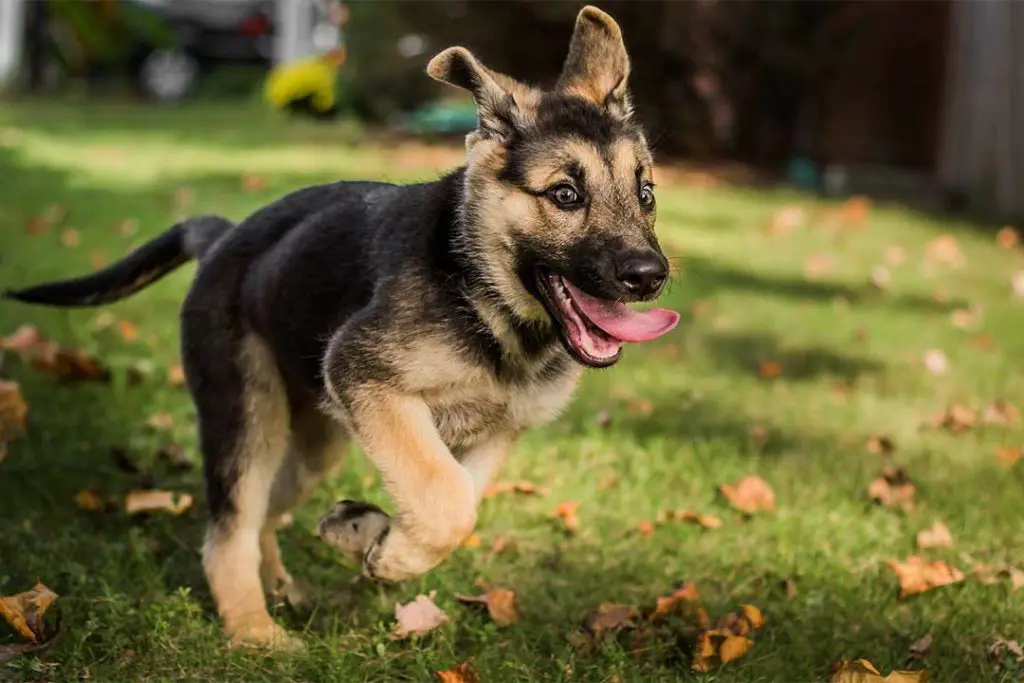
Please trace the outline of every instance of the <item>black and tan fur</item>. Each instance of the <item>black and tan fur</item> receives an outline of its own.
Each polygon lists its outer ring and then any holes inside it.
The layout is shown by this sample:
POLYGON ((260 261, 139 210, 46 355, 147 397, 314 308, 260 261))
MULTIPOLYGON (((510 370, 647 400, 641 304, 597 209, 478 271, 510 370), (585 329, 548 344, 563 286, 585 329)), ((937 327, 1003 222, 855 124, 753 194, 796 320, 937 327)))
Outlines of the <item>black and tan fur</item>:
POLYGON ((236 227, 213 215, 189 219, 99 274, 7 294, 22 301, 63 306, 96 305, 129 296, 193 257, 200 263, 181 311, 181 349, 188 385, 197 408, 210 518, 202 563, 224 627, 236 642, 291 643, 267 611, 265 593, 294 588, 281 562, 275 537, 280 518, 338 465, 351 440, 361 445, 377 469, 398 513, 392 518, 371 504, 342 500, 321 522, 321 535, 360 563, 368 576, 391 581, 416 577, 440 563, 474 529, 478 499, 521 431, 552 420, 569 400, 584 367, 571 353, 538 285, 538 268, 562 274, 592 296, 629 301, 655 298, 668 270, 653 231, 652 160, 640 127, 632 121, 626 85, 630 63, 616 22, 590 6, 578 15, 562 77, 553 90, 543 92, 491 71, 463 48, 449 48, 428 63, 429 76, 471 91, 478 105, 479 127, 467 139, 467 164, 436 181, 404 186, 372 182, 341 182, 298 190, 257 211, 236 227), (623 275, 625 261, 641 264, 638 275, 623 275), (579 202, 564 203, 567 183, 579 202))

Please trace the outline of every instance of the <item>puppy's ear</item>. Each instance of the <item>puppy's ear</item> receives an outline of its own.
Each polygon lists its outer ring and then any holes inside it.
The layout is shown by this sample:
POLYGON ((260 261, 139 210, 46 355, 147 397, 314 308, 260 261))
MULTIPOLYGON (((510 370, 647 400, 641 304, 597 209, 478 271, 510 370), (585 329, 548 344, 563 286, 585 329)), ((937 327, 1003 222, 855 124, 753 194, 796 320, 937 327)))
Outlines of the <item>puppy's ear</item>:
POLYGON ((427 72, 434 79, 470 91, 476 103, 478 114, 478 127, 481 134, 505 140, 514 130, 526 125, 531 108, 535 105, 539 94, 531 88, 486 67, 465 47, 451 47, 438 54, 428 63, 427 72))
POLYGON ((578 14, 568 53, 557 87, 564 92, 585 98, 604 108, 617 117, 628 118, 632 112, 627 83, 630 70, 629 58, 622 37, 620 26, 607 14, 594 6, 586 6, 578 14))

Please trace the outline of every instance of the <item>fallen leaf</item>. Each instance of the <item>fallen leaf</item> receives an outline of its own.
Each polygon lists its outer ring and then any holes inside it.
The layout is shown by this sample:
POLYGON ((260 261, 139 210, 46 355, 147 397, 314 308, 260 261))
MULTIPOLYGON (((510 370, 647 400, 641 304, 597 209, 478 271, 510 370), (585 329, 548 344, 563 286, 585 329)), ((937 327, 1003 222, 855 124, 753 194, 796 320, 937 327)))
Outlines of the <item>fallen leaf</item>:
POLYGON ((1024 647, 1017 641, 1008 640, 999 638, 988 648, 988 654, 990 658, 995 659, 1011 658, 1016 660, 1017 663, 1024 664, 1024 647))
POLYGON ((690 581, 683 581, 670 593, 658 597, 653 611, 650 615, 650 619, 655 619, 669 615, 676 611, 681 605, 690 604, 696 604, 700 598, 699 592, 694 582, 690 581))
POLYGON ((749 436, 754 445, 758 448, 764 447, 770 439, 770 432, 764 425, 753 425, 749 432, 749 436))
POLYGON ((1017 425, 1020 421, 1020 412, 1016 405, 1009 403, 1002 399, 996 399, 984 409, 982 417, 983 421, 988 424, 1008 426, 1006 425, 1017 425))
POLYGON ((1002 466, 1008 468, 1013 468, 1020 460, 1024 451, 1021 447, 998 446, 996 450, 996 456, 1002 466))
POLYGON ((771 236, 779 236, 788 234, 796 229, 805 225, 807 217, 804 208, 798 205, 782 206, 773 213, 770 219, 764 227, 764 233, 771 236))
POLYGON ((722 520, 716 516, 712 515, 702 515, 689 510, 684 510, 679 518, 685 522, 694 523, 704 528, 711 529, 716 529, 722 526, 722 520))
POLYGON ((519 609, 515 593, 510 590, 499 588, 490 588, 484 595, 476 596, 455 595, 456 599, 464 603, 479 604, 485 605, 492 620, 499 626, 508 626, 517 622, 520 618, 519 609))
POLYGON ((577 511, 580 504, 579 501, 565 501, 560 503, 555 507, 554 516, 562 521, 565 527, 570 533, 574 533, 578 530, 579 522, 577 515, 577 511))
POLYGON ((924 352, 923 360, 925 367, 932 375, 942 375, 947 373, 949 368, 949 364, 947 356, 943 351, 936 349, 932 349, 924 352))
POLYGON ((888 436, 870 436, 867 442, 867 450, 871 453, 878 455, 883 455, 887 456, 893 453, 895 449, 895 444, 888 436))
POLYGON ((909 653, 912 659, 924 659, 928 654, 934 639, 931 634, 927 634, 909 646, 909 653))
POLYGON ((916 486, 903 469, 886 466, 878 477, 871 482, 868 487, 868 495, 871 500, 887 508, 897 508, 909 511, 914 508, 916 500, 916 486))
POLYGON ((797 592, 796 584, 793 579, 786 577, 780 581, 780 586, 787 599, 792 599, 796 596, 797 592))
POLYGON ((115 229, 120 237, 129 237, 135 234, 138 229, 138 223, 135 219, 127 218, 119 222, 115 229))
POLYGON ((804 264, 804 274, 807 279, 815 279, 830 273, 834 268, 834 261, 832 256, 827 254, 815 254, 806 258, 804 264))
POLYGON ((714 629, 703 631, 698 637, 691 666, 694 671, 705 672, 736 659, 746 653, 753 645, 753 641, 746 636, 763 626, 764 619, 760 609, 753 605, 743 604, 740 609, 719 619, 714 629))
POLYGON ((900 265, 905 259, 905 251, 903 247, 898 245, 889 245, 885 251, 885 260, 892 265, 900 265))
POLYGON ((760 364, 758 372, 759 376, 764 379, 772 379, 780 377, 782 374, 782 366, 777 360, 766 360, 760 364))
POLYGON ((73 228, 68 228, 61 233, 60 237, 60 241, 63 246, 67 248, 74 248, 79 246, 81 240, 79 232, 73 228))
POLYGON ((634 626, 640 615, 638 610, 635 606, 607 603, 602 603, 597 609, 590 612, 585 616, 582 622, 583 629, 595 637, 599 637, 606 632, 634 626))
POLYGON ((146 424, 152 429, 160 431, 166 431, 172 429, 174 422, 173 415, 164 411, 160 411, 148 417, 146 424))
POLYGON ((20 388, 17 382, 0 379, 0 442, 6 441, 11 433, 15 431, 21 431, 25 429, 29 407, 21 393, 20 388))
POLYGON ((957 268, 964 264, 965 258, 955 237, 949 234, 945 234, 937 237, 927 244, 926 249, 926 259, 930 262, 957 268))
POLYGON ((419 595, 411 602, 404 605, 396 603, 395 608, 395 617, 397 622, 391 635, 392 639, 402 639, 407 638, 411 635, 423 635, 437 628, 450 619, 433 601, 437 591, 432 591, 427 595, 419 595))
POLYGON ((612 422, 612 417, 610 412, 606 410, 601 410, 596 416, 595 420, 598 426, 603 429, 609 427, 612 422))
POLYGON ((720 631, 726 630, 736 635, 744 636, 764 626, 764 618, 760 609, 753 605, 744 604, 737 610, 722 616, 716 623, 715 629, 720 631))
POLYGON ((172 387, 179 388, 186 386, 186 380, 184 371, 181 364, 175 364, 168 369, 167 380, 172 387))
POLYGON ((32 236, 33 235, 38 235, 49 231, 53 226, 42 216, 33 216, 25 223, 25 234, 32 236))
POLYGON ((514 482, 502 481, 491 483, 486 487, 482 497, 489 498, 506 493, 516 493, 528 495, 533 495, 544 496, 550 494, 550 489, 536 485, 532 482, 524 480, 514 482))
POLYGON ((910 555, 904 563, 890 561, 886 562, 896 575, 900 586, 899 598, 904 599, 908 596, 963 581, 965 575, 954 567, 949 566, 946 562, 939 560, 929 562, 920 556, 910 555))
POLYGON ((500 534, 492 540, 491 546, 489 551, 491 555, 496 555, 500 554, 513 545, 512 542, 506 535, 500 534))
POLYGON ((954 310, 951 315, 952 324, 958 328, 966 330, 973 327, 980 321, 984 314, 984 308, 980 304, 972 303, 967 307, 954 310))
POLYGON ((47 639, 47 629, 43 619, 46 612, 59 596, 42 583, 38 582, 31 590, 11 596, 0 597, 0 616, 23 638, 34 643, 38 643, 47 639))
POLYGON ((126 495, 124 503, 126 512, 130 515, 144 512, 161 511, 167 511, 174 515, 180 515, 191 507, 193 500, 192 496, 188 494, 157 490, 140 490, 130 492, 126 495))
POLYGON ((700 318, 705 317, 711 313, 713 309, 711 301, 705 300, 696 300, 691 305, 691 315, 695 318, 700 318))
POLYGON ((1017 229, 1008 225, 1001 228, 996 235, 997 244, 1002 248, 1008 250, 1016 248, 1020 242, 1020 238, 1017 229))
POLYGON ((636 528, 637 532, 644 536, 651 536, 654 531, 654 524, 649 521, 641 521, 636 524, 636 528))
POLYGON ((257 192, 265 189, 267 182, 265 178, 254 174, 244 174, 242 184, 244 189, 249 192, 257 192))
POLYGON ((916 543, 918 548, 924 550, 924 549, 947 548, 951 546, 953 540, 949 530, 940 520, 935 520, 931 527, 920 531, 916 537, 916 543))
POLYGON ((1011 279, 1011 291, 1016 298, 1024 298, 1024 271, 1022 271, 1014 274, 1011 279))
POLYGON ((107 266, 108 260, 106 253, 102 251, 95 251, 90 253, 89 259, 90 266, 95 270, 99 270, 107 266))
POLYGON ((655 407, 653 402, 648 399, 641 397, 632 397, 627 402, 627 411, 630 415, 634 415, 644 417, 648 417, 653 414, 655 407))
POLYGON ((471 666, 472 660, 470 659, 448 670, 434 672, 441 683, 480 683, 480 679, 471 666))
POLYGON ((99 492, 94 489, 84 489, 76 493, 73 500, 76 507, 84 511, 93 512, 105 509, 107 505, 99 492))
POLYGON ((880 290, 887 290, 891 283, 891 274, 888 268, 884 266, 877 266, 872 270, 871 277, 871 281, 874 286, 880 290))
POLYGON ((461 547, 469 549, 476 549, 481 547, 482 543, 479 535, 475 533, 471 534, 462 542, 461 547))
POLYGON ((971 428, 975 425, 977 418, 975 411, 968 407, 958 404, 954 404, 943 410, 933 415, 929 420, 929 425, 934 428, 945 428, 953 434, 959 434, 971 428))
POLYGON ((736 485, 730 484, 724 484, 719 487, 720 491, 732 506, 746 514, 753 514, 760 510, 771 511, 775 510, 775 494, 763 479, 753 475, 749 475, 742 478, 736 485))
POLYGON ((1011 591, 1017 591, 1024 587, 1024 570, 1014 567, 1007 569, 1011 583, 1011 591))
POLYGON ((0 350, 9 351, 19 354, 23 358, 28 356, 34 348, 45 341, 35 326, 27 325, 23 325, 18 328, 10 335, 0 340, 0 350))
POLYGON ((124 341, 129 342, 133 341, 137 338, 139 333, 136 324, 126 320, 122 320, 117 323, 118 331, 124 341))
POLYGON ((175 471, 182 472, 191 470, 194 466, 193 462, 188 458, 184 447, 176 443, 164 444, 156 450, 156 458, 167 463, 175 471))
POLYGON ((851 661, 843 660, 837 663, 832 675, 829 679, 829 683, 927 683, 929 679, 927 670, 909 671, 894 670, 884 678, 871 663, 863 658, 851 661))

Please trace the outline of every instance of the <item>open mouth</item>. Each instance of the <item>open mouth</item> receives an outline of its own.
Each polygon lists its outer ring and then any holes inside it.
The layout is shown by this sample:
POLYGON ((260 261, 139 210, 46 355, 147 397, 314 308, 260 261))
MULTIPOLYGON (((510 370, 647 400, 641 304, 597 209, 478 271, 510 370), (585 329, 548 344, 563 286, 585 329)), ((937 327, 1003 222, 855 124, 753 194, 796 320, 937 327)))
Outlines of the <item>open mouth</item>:
POLYGON ((565 278, 542 269, 537 271, 538 285, 549 310, 560 329, 563 341, 572 355, 583 364, 597 368, 610 366, 618 360, 623 343, 647 341, 664 335, 676 326, 680 317, 678 313, 665 309, 654 309, 647 311, 633 311, 623 303, 596 298, 582 291, 565 278))

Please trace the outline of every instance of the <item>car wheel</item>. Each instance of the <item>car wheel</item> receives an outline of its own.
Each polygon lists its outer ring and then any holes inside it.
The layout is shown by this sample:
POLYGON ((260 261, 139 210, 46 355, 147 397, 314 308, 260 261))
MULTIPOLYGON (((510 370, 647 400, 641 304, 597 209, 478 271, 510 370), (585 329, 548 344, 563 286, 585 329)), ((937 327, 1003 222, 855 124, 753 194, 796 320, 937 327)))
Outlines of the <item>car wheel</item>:
POLYGON ((158 101, 176 101, 188 97, 195 89, 199 75, 199 66, 197 60, 186 51, 175 49, 158 49, 146 55, 141 64, 138 72, 139 84, 147 96, 158 101))

